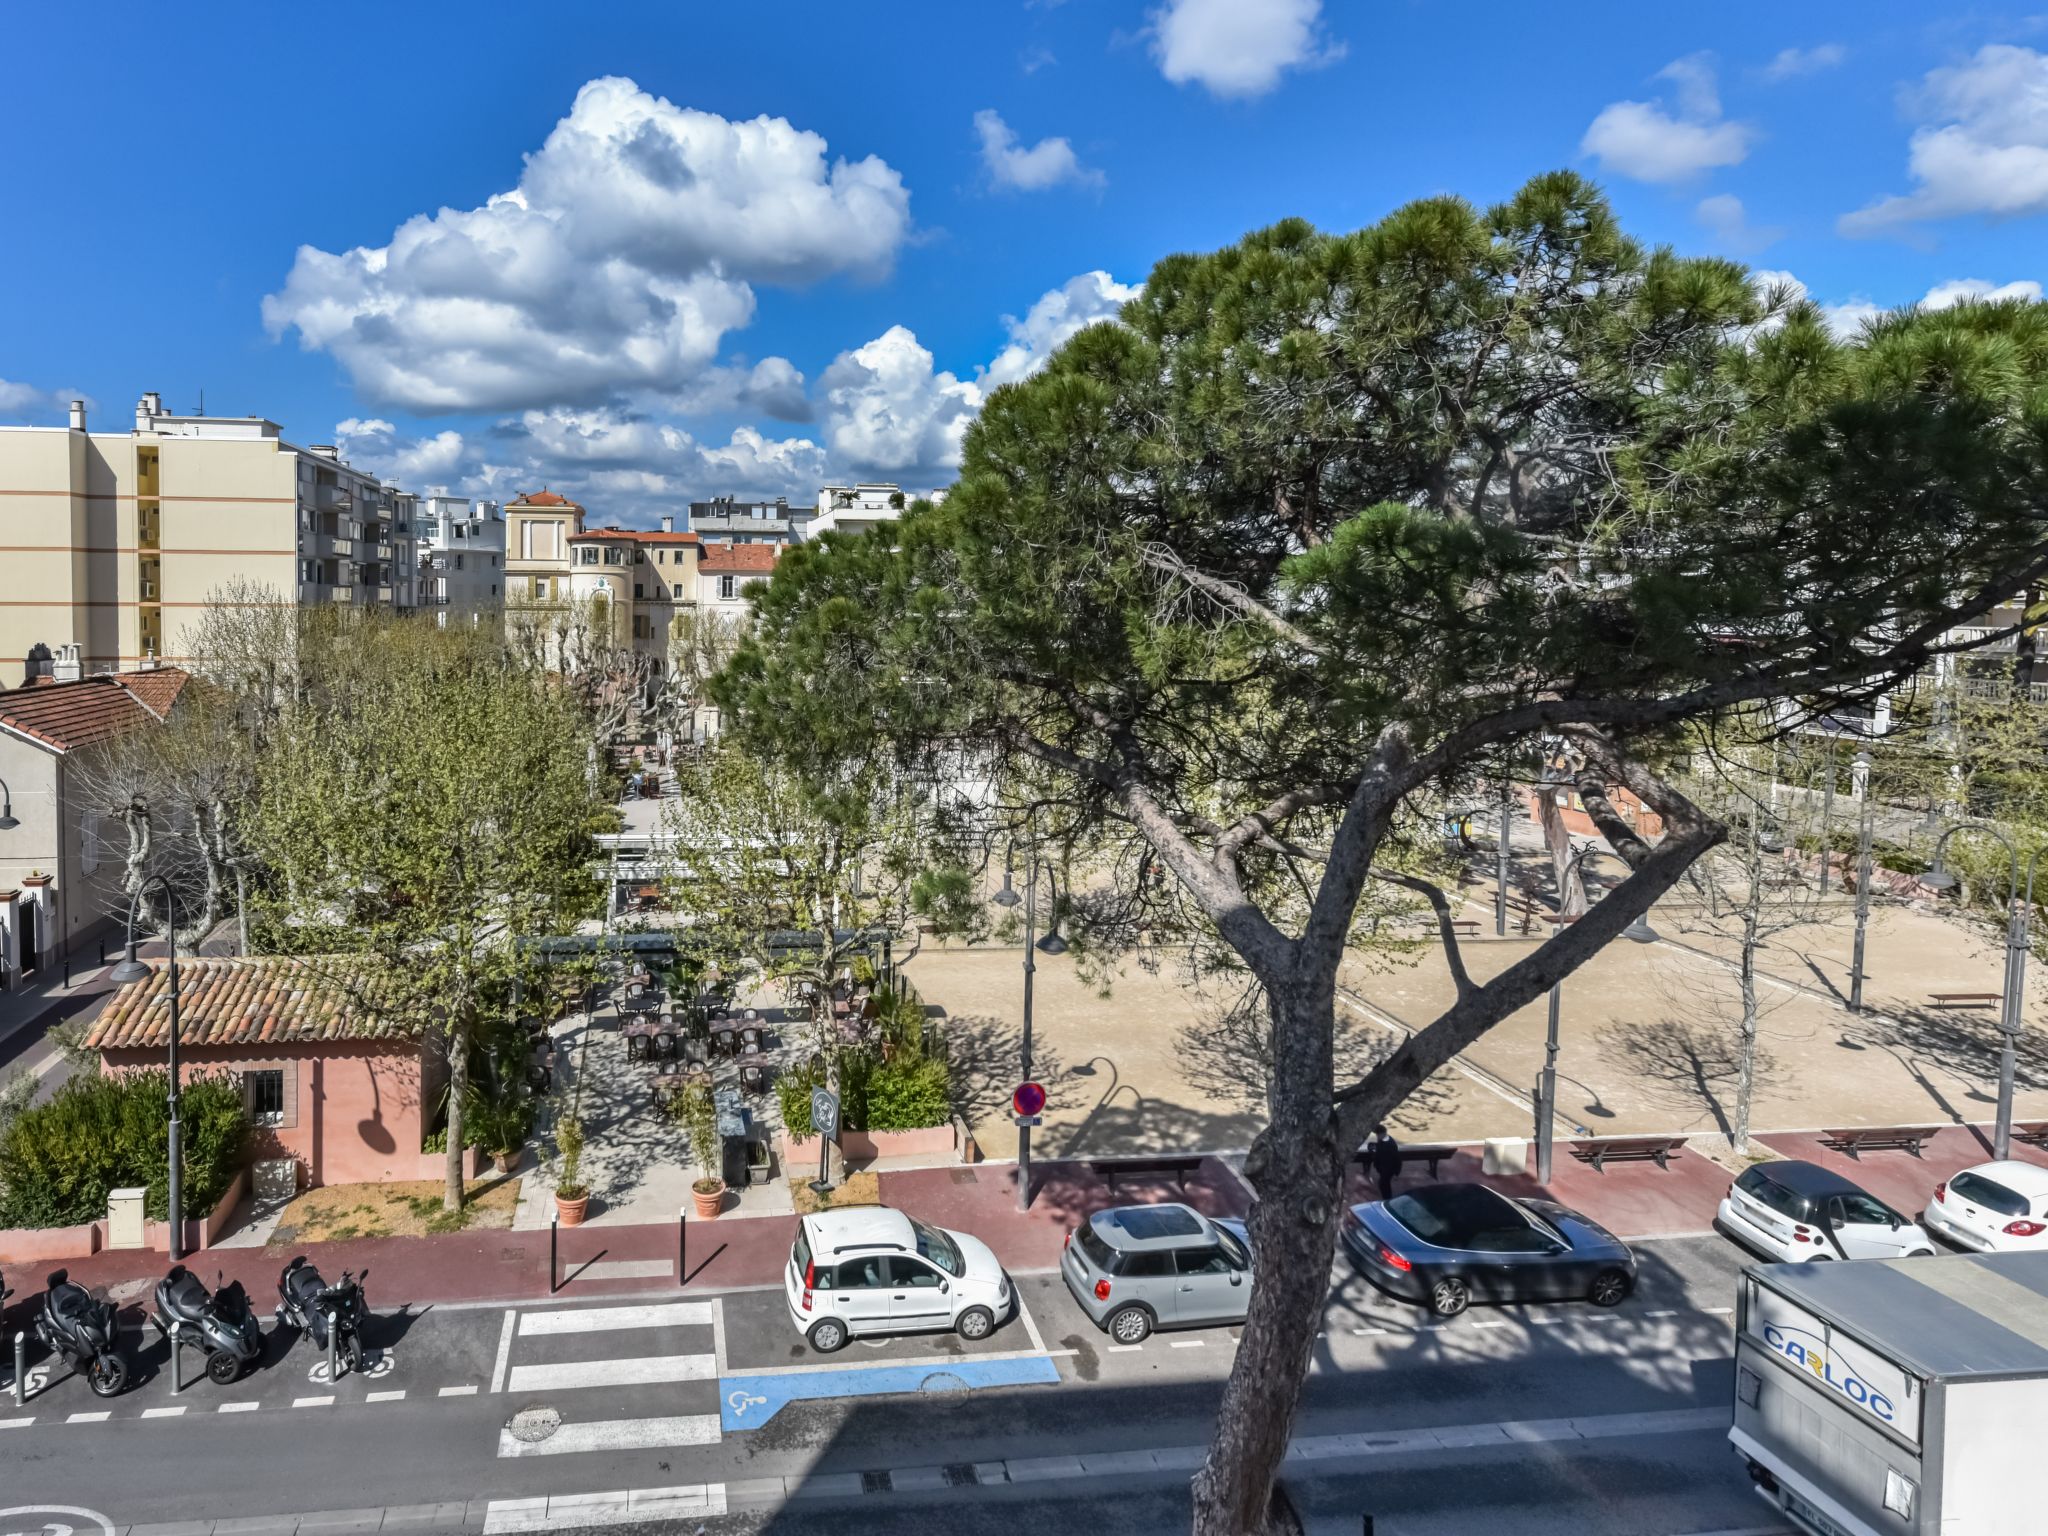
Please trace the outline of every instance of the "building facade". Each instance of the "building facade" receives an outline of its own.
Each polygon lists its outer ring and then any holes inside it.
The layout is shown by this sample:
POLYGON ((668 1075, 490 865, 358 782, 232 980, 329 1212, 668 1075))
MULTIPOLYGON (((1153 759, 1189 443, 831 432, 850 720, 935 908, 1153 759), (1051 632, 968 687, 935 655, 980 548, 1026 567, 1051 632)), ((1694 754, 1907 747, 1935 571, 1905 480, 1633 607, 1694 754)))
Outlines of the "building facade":
POLYGON ((51 672, 35 684, 0 692, 0 992, 54 968, 121 906, 127 841, 121 826, 87 805, 76 767, 78 753, 125 731, 153 728, 168 718, 188 681, 185 672, 169 667, 83 677, 77 647, 67 644, 53 657, 51 672))
POLYGON ((31 650, 76 646, 85 673, 109 672, 151 661, 189 660, 189 634, 222 594, 237 588, 247 601, 408 608, 416 598, 418 569, 412 526, 413 498, 342 462, 332 446, 297 447, 268 419, 174 415, 154 391, 141 397, 130 431, 90 431, 83 402, 73 402, 67 427, 0 427, 0 688, 23 683, 31 650))
POLYGON ((721 497, 689 504, 689 530, 706 542, 715 540, 738 544, 789 544, 803 540, 812 516, 811 509, 800 505, 793 508, 785 498, 750 501, 721 497))
POLYGON ((508 531, 498 503, 441 495, 419 497, 416 525, 419 539, 420 575, 419 607, 434 614, 441 625, 494 620, 503 609, 508 531))
POLYGON ((658 531, 586 526, 586 510, 579 504, 545 489, 508 503, 504 509, 507 544, 505 602, 508 625, 539 633, 574 623, 594 626, 594 643, 646 655, 656 676, 667 670, 671 626, 678 612, 696 603, 700 589, 697 534, 676 531, 669 516, 658 531))
POLYGON ((896 483, 874 483, 849 486, 827 486, 820 489, 816 514, 810 519, 805 536, 812 539, 826 532, 864 532, 899 518, 911 499, 896 483))

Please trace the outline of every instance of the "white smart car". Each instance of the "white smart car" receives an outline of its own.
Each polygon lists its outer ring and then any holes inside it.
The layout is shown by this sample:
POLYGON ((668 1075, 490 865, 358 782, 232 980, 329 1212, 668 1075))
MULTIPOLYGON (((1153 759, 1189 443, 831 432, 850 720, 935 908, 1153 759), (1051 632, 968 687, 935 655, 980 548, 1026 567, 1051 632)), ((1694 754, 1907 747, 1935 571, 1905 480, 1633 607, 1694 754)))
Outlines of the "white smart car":
POLYGON ((1841 1175, 1813 1163, 1790 1159, 1756 1164, 1739 1175, 1720 1204, 1714 1225, 1727 1236, 1775 1261, 1796 1262, 1932 1256, 1935 1244, 1923 1229, 1841 1175))
POLYGON ((819 1353, 834 1353, 855 1335, 952 1330, 970 1341, 986 1337, 1015 1307, 1015 1292, 1009 1278, 989 1247, 973 1236, 923 1224, 898 1211, 876 1206, 827 1212, 801 1217, 785 1276, 786 1298, 793 1323, 819 1353))
POLYGON ((1959 1246, 1980 1252, 2048 1251, 2048 1168, 2015 1160, 1988 1162, 1956 1174, 1938 1185, 1921 1218, 1929 1230, 1959 1246))

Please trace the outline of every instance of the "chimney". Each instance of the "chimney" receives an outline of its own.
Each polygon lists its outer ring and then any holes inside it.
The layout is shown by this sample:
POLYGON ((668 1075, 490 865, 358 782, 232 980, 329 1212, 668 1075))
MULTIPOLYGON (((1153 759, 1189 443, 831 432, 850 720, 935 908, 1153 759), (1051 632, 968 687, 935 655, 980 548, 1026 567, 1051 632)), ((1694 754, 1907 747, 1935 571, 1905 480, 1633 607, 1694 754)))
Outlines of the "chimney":
POLYGON ((671 533, 674 531, 673 526, 673 519, 672 515, 663 515, 660 520, 661 530, 664 533, 671 533))
POLYGON ((160 392, 150 391, 143 394, 137 404, 135 414, 135 431, 146 432, 154 430, 154 418, 163 414, 160 392))
POLYGON ((81 681, 83 675, 79 648, 76 643, 68 643, 59 647, 51 669, 52 681, 58 683, 81 681))
POLYGON ((87 428, 86 406, 84 401, 75 399, 69 403, 69 427, 71 431, 85 432, 87 428))

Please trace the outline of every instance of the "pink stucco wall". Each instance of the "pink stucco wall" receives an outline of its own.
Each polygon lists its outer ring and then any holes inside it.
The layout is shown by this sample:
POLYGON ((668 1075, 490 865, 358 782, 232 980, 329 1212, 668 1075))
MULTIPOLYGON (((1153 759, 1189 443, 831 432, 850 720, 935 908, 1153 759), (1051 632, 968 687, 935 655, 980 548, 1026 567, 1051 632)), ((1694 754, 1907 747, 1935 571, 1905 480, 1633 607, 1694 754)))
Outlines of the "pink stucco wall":
MULTIPOLYGON (((415 1180, 421 1178, 421 1068, 419 1047, 401 1042, 322 1042, 290 1045, 184 1048, 180 1059, 191 1074, 239 1073, 260 1069, 282 1069, 291 1074, 297 1088, 287 1125, 257 1128, 250 1153, 257 1161, 291 1156, 301 1165, 301 1186, 415 1180)), ((108 1071, 162 1066, 162 1052, 115 1050, 102 1053, 108 1071)))

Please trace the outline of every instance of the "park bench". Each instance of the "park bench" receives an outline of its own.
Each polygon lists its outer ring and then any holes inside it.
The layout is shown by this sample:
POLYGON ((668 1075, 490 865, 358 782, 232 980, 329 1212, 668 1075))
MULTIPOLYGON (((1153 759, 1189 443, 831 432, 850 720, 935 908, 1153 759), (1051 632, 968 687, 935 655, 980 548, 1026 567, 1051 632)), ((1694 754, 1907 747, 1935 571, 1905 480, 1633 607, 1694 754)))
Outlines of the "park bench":
MULTIPOLYGON (((1430 1178, 1437 1179, 1440 1163, 1456 1154, 1460 1148, 1451 1144, 1418 1144, 1402 1146, 1400 1150, 1403 1167, 1415 1164, 1425 1164, 1430 1178)), ((1351 1161, 1366 1169, 1370 1169, 1370 1150, 1362 1148, 1353 1155, 1351 1161)))
POLYGON ((1926 1127, 1866 1127, 1822 1131, 1821 1145, 1854 1158, 1863 1150, 1903 1150, 1918 1158, 1926 1141, 1934 1134, 1934 1129, 1926 1127))
POLYGON ((2048 1122, 2034 1122, 2014 1125, 2012 1132, 2013 1138, 2026 1144, 2041 1148, 2048 1149, 2048 1122))
POLYGON ((1573 1157, 1590 1164, 1597 1172, 1603 1172, 1607 1161, 1652 1161, 1661 1169, 1666 1168, 1670 1157, 1683 1149, 1689 1139, 1686 1135, 1598 1137, 1571 1141, 1570 1146, 1573 1157))
POLYGON ((1204 1159, 1199 1155, 1131 1158, 1091 1161, 1088 1165, 1091 1170, 1105 1179, 1112 1194, 1116 1193, 1118 1176, 1173 1175, 1180 1189, 1185 1192, 1187 1175, 1199 1171, 1204 1159))
POLYGON ((1463 918, 1457 918, 1452 920, 1452 925, 1455 935, 1461 938, 1478 938, 1480 931, 1480 925, 1477 919, 1463 918))
POLYGON ((1931 1005, 1937 1009, 1990 1007, 1996 1006, 2003 1001, 2003 994, 1996 992, 1938 992, 1930 994, 1931 1005))

